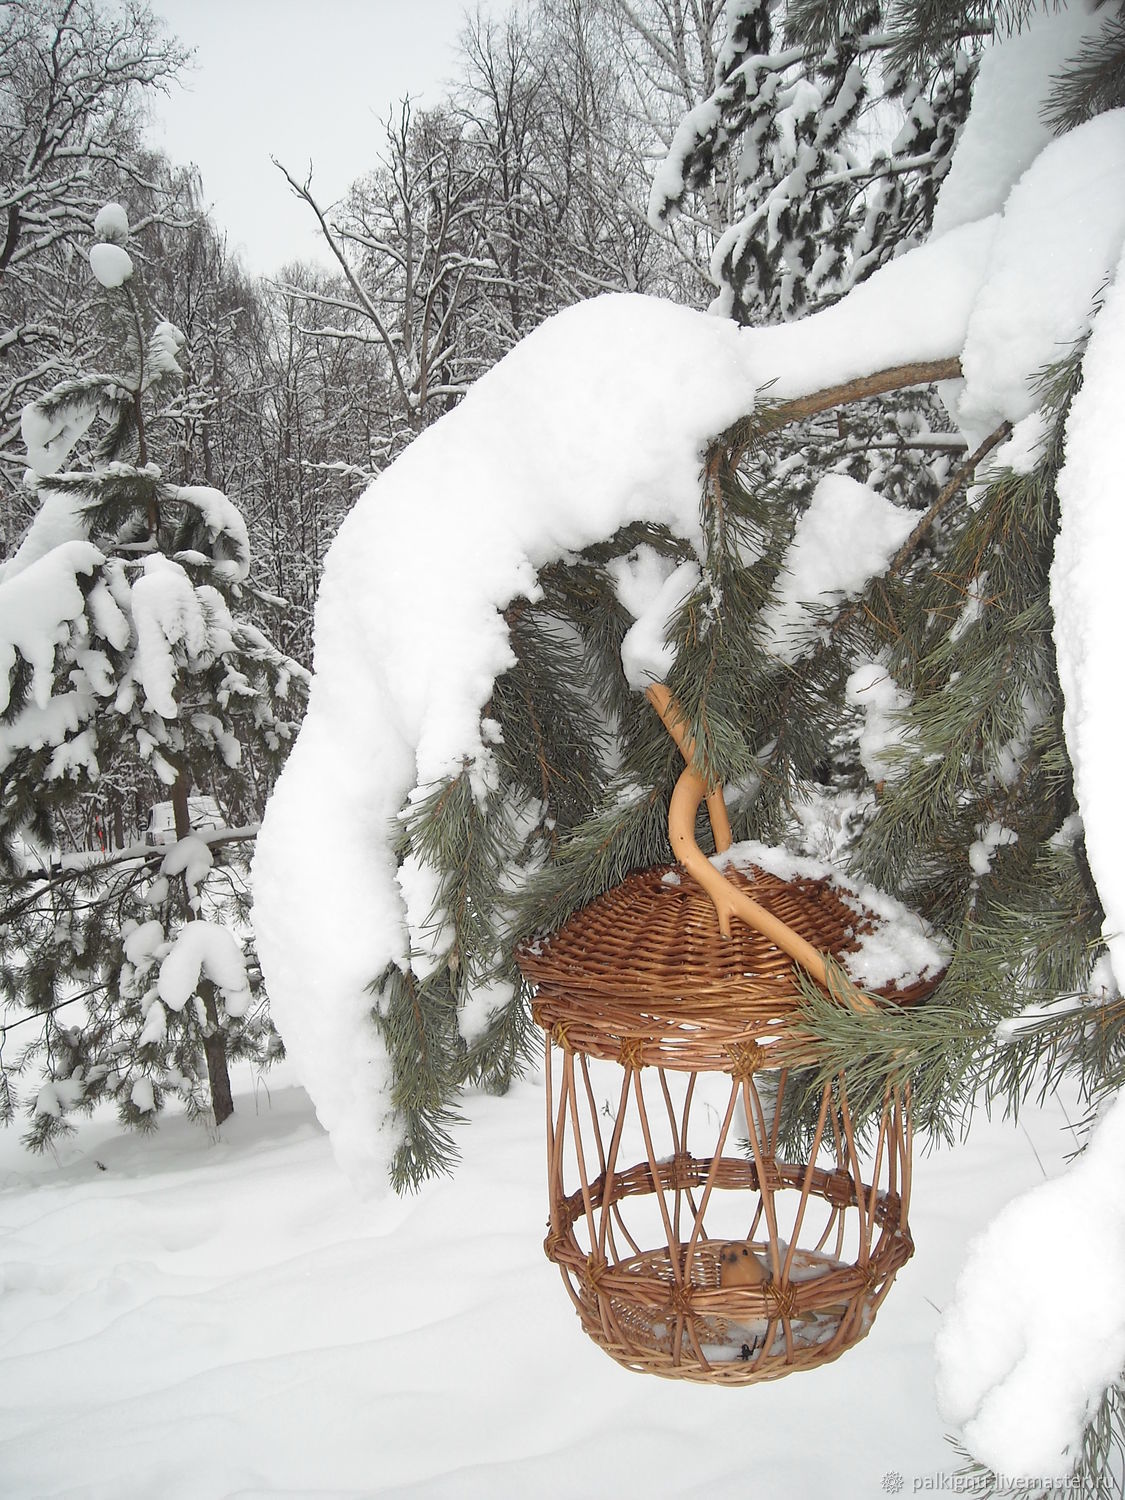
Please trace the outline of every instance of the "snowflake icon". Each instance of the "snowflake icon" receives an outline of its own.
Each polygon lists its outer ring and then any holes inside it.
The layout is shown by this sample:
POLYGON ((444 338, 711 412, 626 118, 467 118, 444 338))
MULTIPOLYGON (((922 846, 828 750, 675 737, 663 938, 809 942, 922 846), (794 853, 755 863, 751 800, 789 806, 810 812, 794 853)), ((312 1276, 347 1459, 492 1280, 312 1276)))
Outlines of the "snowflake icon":
POLYGON ((882 1479, 882 1487, 885 1492, 891 1495, 898 1495, 904 1488, 904 1479, 901 1473, 892 1470, 885 1473, 882 1479))

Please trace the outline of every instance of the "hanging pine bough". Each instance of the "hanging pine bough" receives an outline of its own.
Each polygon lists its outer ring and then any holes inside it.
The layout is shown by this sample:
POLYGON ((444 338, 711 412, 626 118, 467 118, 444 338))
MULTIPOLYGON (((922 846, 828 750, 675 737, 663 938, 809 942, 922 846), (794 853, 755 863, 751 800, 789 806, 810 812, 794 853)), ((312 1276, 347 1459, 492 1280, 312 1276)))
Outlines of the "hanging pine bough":
MULTIPOLYGON (((660 640, 705 671, 719 596, 725 618, 752 619, 770 601, 793 521, 779 495, 748 484, 723 508, 700 515, 700 461, 713 434, 753 407, 759 389, 782 369, 778 395, 810 391, 806 362, 758 350, 758 334, 653 299, 607 296, 555 317, 482 379, 452 416, 426 432, 378 482, 379 502, 356 507, 325 571, 314 701, 266 816, 255 864, 255 920, 275 1014, 342 1159, 361 1180, 409 1185, 450 1166, 452 1110, 465 1083, 503 1089, 528 1051, 527 1019, 510 953, 522 934, 541 929, 540 905, 558 921, 629 873, 663 857, 663 801, 673 750, 622 669, 622 646, 642 613, 660 640), (407 550, 417 484, 439 504, 441 519, 424 551, 407 550), (631 591, 672 590, 656 616, 631 591), (371 557, 418 558, 411 567, 379 568, 374 588, 371 557), (616 352, 604 368, 589 363, 591 349, 616 352), (505 461, 513 430, 531 436, 505 461)), ((909 265, 905 257, 825 314, 821 378, 845 380, 857 370, 848 328, 886 329, 863 347, 884 368, 906 346, 936 357, 957 344, 989 232, 972 225, 909 265), (950 278, 952 295, 938 315, 914 293, 917 277, 950 278), (888 324, 863 311, 864 296, 900 310, 888 324)), ((706 753, 718 752, 733 778, 752 775, 761 743, 746 726, 745 696, 764 680, 771 701, 788 675, 752 625, 725 633, 713 662, 706 753)), ((847 501, 898 512, 843 478, 847 501)), ((704 705, 674 684, 690 714, 704 705)), ((903 511, 895 545, 915 522, 903 511)))
MULTIPOLYGON (((1121 349, 1125 348, 1125 111, 1094 112, 1052 139, 1039 111, 1061 69, 1106 32, 1106 6, 1041 15, 981 58, 970 115, 943 180, 931 236, 801 322, 743 329, 644 298, 595 298, 538 327, 384 473, 340 529, 318 599, 316 672, 308 716, 267 813, 255 863, 256 930, 276 1021, 343 1165, 358 1183, 408 1185, 452 1165, 451 1112, 465 1084, 503 1088, 528 1045, 512 949, 666 856, 662 811, 676 753, 640 699, 650 681, 666 681, 683 708, 704 782, 726 777, 734 836, 817 852, 891 892, 948 934, 954 949, 939 997, 916 1009, 852 1010, 806 979, 800 985, 821 1074, 846 1069, 852 1113, 880 1106, 887 1076, 910 1072, 913 1129, 956 1136, 974 1100, 1027 1099, 1043 1062, 1079 1078, 1092 1111, 1124 1080, 1125 814, 1118 763, 1119 631, 1121 349), (954 482, 862 484, 802 428, 792 454, 761 464, 761 443, 796 402, 848 402, 870 372, 922 365, 964 378, 941 395, 971 459, 954 482), (742 465, 709 445, 737 422, 742 465), (470 945, 480 923, 490 930, 484 963, 470 945), (805 450, 830 468, 812 488, 805 450), (448 811, 459 803, 473 814, 458 828, 448 811)), ((945 1410, 997 1471, 1047 1473, 1068 1462, 1112 1371, 1125 1367, 1125 1320, 1107 1321, 1076 1366, 1058 1367, 1051 1352, 1076 1335, 1070 1301, 1041 1297, 1041 1244, 1052 1222, 1043 1202, 1039 1236, 996 1224, 994 1274, 964 1273, 987 1300, 1018 1265, 1023 1301, 1003 1311, 1005 1334, 1035 1357, 1036 1423, 1003 1423, 1024 1388, 1008 1366, 965 1372, 946 1351, 945 1410)), ((1080 1175, 1072 1190, 1105 1236, 1118 1233, 1112 1198, 1080 1175)))
MULTIPOLYGON (((890 262, 832 306, 797 324, 746 330, 644 298, 599 298, 552 318, 479 381, 455 412, 422 435, 351 515, 325 571, 314 701, 267 815, 255 871, 256 923, 275 1013, 341 1158, 361 1180, 409 1185, 452 1165, 451 1113, 465 1084, 504 1088, 527 1053, 527 1027, 511 953, 520 936, 552 928, 634 870, 660 861, 671 752, 637 690, 663 676, 685 709, 703 775, 728 778, 737 833, 776 843, 799 793, 830 785, 843 739, 856 783, 875 791, 860 813, 862 855, 874 863, 884 810, 902 805, 906 855, 887 878, 863 872, 953 930, 969 913, 953 966, 972 1026, 952 1029, 954 1049, 1018 1006, 1018 966, 997 956, 982 1005, 970 982, 987 891, 971 860, 999 871, 1036 848, 999 814, 1010 797, 987 763, 1007 741, 1016 792, 1048 769, 1041 732, 1059 722, 1025 693, 1046 662, 1045 611, 998 610, 972 564, 975 536, 998 548, 1028 522, 1015 557, 1042 549, 1048 512, 963 501, 972 461, 921 515, 836 472, 795 503, 779 465, 755 465, 772 430, 910 384, 957 377, 967 347, 987 378, 970 373, 962 403, 980 457, 1007 434, 1007 413, 1035 408, 1024 387, 1012 397, 1011 360, 989 365, 999 294, 1022 311, 1018 288, 1042 269, 1013 259, 1045 237, 1042 202, 1064 180, 1084 205, 1099 203, 1100 175, 1125 147, 1118 121, 1106 116, 1047 146, 1020 178, 1007 211, 948 223, 941 237, 890 262), (964 723, 964 751, 952 766, 902 744, 903 758, 936 767, 956 833, 942 846, 928 819, 915 840, 879 716, 925 737, 909 708, 923 690, 964 723), (843 530, 851 575, 824 582, 793 564, 826 518, 843 530), (972 722, 973 677, 955 659, 975 646, 1006 651, 994 715, 972 722), (976 596, 980 620, 965 619, 952 655, 928 646, 976 596), (411 522, 424 495, 428 520, 423 548, 411 522), (932 581, 941 607, 917 608, 932 581), (713 434, 737 426, 706 458, 713 434)), ((1017 351, 1025 374, 1090 314, 1073 299, 1017 351)), ((1073 809, 1061 749, 1044 834, 1054 838, 1073 809)), ((1026 501, 1050 491, 1046 468, 1005 491, 1026 501)), ((1117 251, 1108 214, 1097 278, 1117 251)), ((959 1105, 972 1078, 964 1067, 953 1100, 959 1105)))
POLYGON ((907 927, 908 970, 883 983, 882 999, 897 1006, 912 1005, 935 989, 944 969, 943 953, 918 920, 885 899, 876 915, 848 885, 820 877, 781 878, 757 866, 736 863, 722 791, 695 772, 680 709, 662 685, 647 694, 687 760, 669 808, 669 838, 681 863, 635 874, 571 919, 550 941, 525 944, 517 958, 535 989, 532 1014, 547 1036, 547 1115, 550 1224, 546 1253, 558 1264, 586 1332, 615 1359, 635 1371, 739 1386, 815 1367, 840 1355, 866 1334, 894 1276, 914 1251, 908 1224, 911 1167, 908 1087, 888 1072, 879 1109, 865 1123, 871 1151, 864 1153, 843 1070, 811 1092, 813 1126, 802 1159, 783 1155, 786 1112, 803 1103, 799 1072, 817 1060, 792 968, 796 961, 834 1002, 866 1013, 878 1003, 845 972, 849 964, 863 972, 897 926, 907 927), (695 816, 705 795, 722 872, 707 860, 694 839, 695 816), (736 1117, 746 1138, 735 1148, 736 1117), (598 1103, 609 1088, 605 1123, 598 1103))

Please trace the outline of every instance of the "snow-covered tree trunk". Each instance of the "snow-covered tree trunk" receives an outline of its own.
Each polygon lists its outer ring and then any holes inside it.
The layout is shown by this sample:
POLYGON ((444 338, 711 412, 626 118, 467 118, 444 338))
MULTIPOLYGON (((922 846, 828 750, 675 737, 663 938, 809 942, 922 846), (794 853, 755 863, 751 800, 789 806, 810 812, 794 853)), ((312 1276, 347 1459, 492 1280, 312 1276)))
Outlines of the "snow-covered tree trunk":
MULTIPOLYGON (((235 1112, 222 1025, 213 980, 200 976, 198 991, 205 1013, 202 1044, 206 1062, 210 1100, 215 1125, 219 1126, 235 1112)), ((189 782, 181 772, 172 788, 172 799, 176 838, 178 842, 189 839, 193 833, 189 810, 189 782)), ((189 906, 186 919, 190 922, 200 920, 200 913, 189 906)))

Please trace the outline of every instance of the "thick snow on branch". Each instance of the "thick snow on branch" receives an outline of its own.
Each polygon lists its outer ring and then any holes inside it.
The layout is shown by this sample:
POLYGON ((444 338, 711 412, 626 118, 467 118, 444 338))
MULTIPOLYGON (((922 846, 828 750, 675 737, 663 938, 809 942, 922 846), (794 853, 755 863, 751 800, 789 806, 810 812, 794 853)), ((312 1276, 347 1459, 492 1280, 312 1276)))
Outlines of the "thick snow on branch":
POLYGON ((123 244, 127 241, 129 233, 128 215, 125 209, 114 201, 104 205, 95 216, 93 227, 95 237, 99 240, 115 244, 123 244))
POLYGON ((192 670, 207 665, 230 644, 231 619, 221 596, 208 586, 194 586, 182 566, 158 553, 145 558, 143 575, 133 584, 131 598, 136 647, 121 694, 130 693, 135 682, 143 689, 145 705, 167 719, 177 718, 178 709, 175 696, 181 660, 192 670))
POLYGON ((44 709, 50 698, 54 680, 55 649, 69 638, 73 628, 85 612, 85 599, 77 576, 92 574, 105 558, 90 542, 68 540, 0 586, 0 711, 9 707, 12 671, 18 654, 31 668, 30 696, 34 705, 44 709))
POLYGON ((72 541, 88 541, 88 529, 82 513, 82 501, 70 495, 56 491, 49 491, 41 498, 39 510, 15 553, 0 568, 0 582, 7 581, 56 548, 72 541))
POLYGON ((157 985, 160 1000, 170 1009, 179 1012, 197 992, 201 977, 210 980, 221 993, 228 1016, 244 1016, 251 999, 242 950, 234 934, 225 926, 198 919, 186 924, 177 934, 161 963, 157 985))
POLYGON ((918 515, 897 506, 867 486, 839 473, 822 476, 816 486, 808 508, 798 521, 774 602, 763 613, 763 623, 772 641, 772 650, 779 659, 792 664, 815 646, 820 636, 823 612, 845 598, 858 596, 871 578, 883 572, 916 523, 918 515))
POLYGON ((117 244, 98 242, 91 246, 88 255, 89 262, 92 273, 101 286, 107 289, 118 288, 132 277, 134 269, 132 260, 127 251, 117 244))
POLYGON ((146 385, 153 380, 165 376, 181 377, 184 373, 176 358, 186 342, 186 336, 178 327, 166 320, 161 320, 154 327, 145 346, 145 367, 146 385))
POLYGON ((1125 110, 1115 110, 1092 120, 1047 146, 1013 189, 992 247, 986 289, 974 307, 962 356, 966 386, 953 414, 972 448, 1004 419, 1015 422, 1029 415, 1039 403, 1026 373, 1060 360, 1087 329, 1094 299, 1114 272, 1125 229, 1125 110))
POLYGON ((91 391, 75 395, 73 400, 47 411, 40 403, 31 403, 23 408, 21 416, 21 434, 27 451, 29 464, 35 474, 44 477, 57 473, 74 446, 81 440, 99 412, 98 401, 91 391))
POLYGON ((223 492, 208 486, 167 486, 168 498, 191 507, 199 514, 215 558, 212 564, 213 572, 230 582, 242 582, 248 577, 250 568, 250 547, 246 523, 241 511, 223 492))
POLYGON ((1104 931, 1118 988, 1125 994, 1125 789, 1121 778, 1122 690, 1120 635, 1120 597, 1125 555, 1125 464, 1121 424, 1125 404, 1125 256, 1095 323, 1083 364, 1083 383, 1069 413, 1066 432, 1066 459, 1058 480, 1060 527, 1050 579, 1059 675, 1065 697, 1064 730, 1074 771, 1076 795, 1083 816, 1086 850, 1105 914, 1104 931))
POLYGON ((540 327, 476 384, 459 407, 425 432, 373 485, 347 518, 327 558, 317 611, 315 671, 308 715, 265 816, 255 864, 256 929, 274 1015, 346 1169, 367 1185, 381 1184, 395 1140, 386 1126, 386 1063, 370 1019, 370 984, 390 962, 406 965, 410 942, 393 849, 397 815, 411 795, 469 766, 486 783, 492 761, 479 724, 495 680, 513 661, 502 611, 516 597, 536 598, 538 570, 641 519, 664 523, 698 549, 701 460, 709 440, 754 405, 756 392, 768 384, 772 397, 796 396, 911 360, 947 357, 960 350, 996 222, 967 227, 894 262, 835 306, 800 324, 758 331, 649 298, 613 295, 573 307, 540 327))
POLYGON ((1039 1476, 1041 1484, 1066 1476, 1076 1460, 1082 1431, 1104 1388, 1117 1379, 1125 1362, 1125 1198, 1121 1189, 1125 1149, 1125 1098, 1118 1098, 1102 1121, 1084 1155, 1061 1177, 1045 1182, 1007 1205, 972 1246, 937 1340, 939 1405, 945 1418, 958 1426, 975 1456, 1000 1474, 1039 1476))
POLYGON ((721 124, 721 109, 718 100, 712 96, 695 105, 681 121, 668 150, 654 172, 647 214, 649 225, 659 230, 672 215, 685 190, 685 179, 688 160, 698 148, 700 143, 721 124))
POLYGON ((622 640, 620 654, 626 679, 633 691, 643 691, 652 682, 665 680, 674 663, 675 649, 667 639, 672 619, 703 579, 698 564, 689 560, 678 564, 643 543, 628 555, 611 560, 605 569, 613 580, 618 600, 635 621, 622 640))

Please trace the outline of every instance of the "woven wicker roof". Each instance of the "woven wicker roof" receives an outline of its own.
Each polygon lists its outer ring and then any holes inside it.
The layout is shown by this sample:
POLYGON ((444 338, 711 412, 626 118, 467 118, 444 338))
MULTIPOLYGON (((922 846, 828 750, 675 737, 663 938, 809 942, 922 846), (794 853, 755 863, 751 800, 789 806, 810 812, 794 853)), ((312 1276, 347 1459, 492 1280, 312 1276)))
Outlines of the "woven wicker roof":
MULTIPOLYGON (((769 997, 786 1008, 794 996, 793 959, 744 923, 734 923, 730 939, 721 938, 710 898, 678 866, 668 865, 635 873, 576 914, 552 937, 521 949, 519 967, 535 985, 582 995, 651 1000, 719 1001, 725 1011, 751 1001, 755 1010, 769 997)), ((856 912, 827 879, 784 880, 754 867, 749 877, 738 870, 727 871, 727 877, 819 950, 840 958, 858 947, 858 938, 878 920, 856 912)), ((934 988, 936 978, 880 992, 897 1004, 909 1004, 934 988)))

